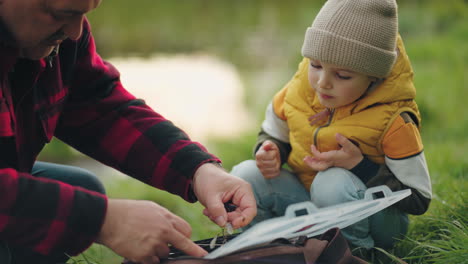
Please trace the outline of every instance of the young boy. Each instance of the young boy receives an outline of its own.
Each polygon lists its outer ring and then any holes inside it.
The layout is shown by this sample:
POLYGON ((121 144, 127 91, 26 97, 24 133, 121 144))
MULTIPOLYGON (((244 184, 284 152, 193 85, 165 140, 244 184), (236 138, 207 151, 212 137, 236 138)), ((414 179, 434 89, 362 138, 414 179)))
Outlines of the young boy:
POLYGON ((258 213, 252 224, 273 217, 283 215, 286 207, 291 204, 310 200, 319 208, 362 199, 366 188, 384 184, 394 191, 408 188, 412 190, 411 196, 380 212, 343 230, 343 234, 354 247, 370 248, 375 247, 392 248, 397 237, 406 233, 408 225, 408 214, 422 214, 427 210, 431 197, 431 185, 419 132, 420 116, 415 99, 415 89, 413 85, 413 72, 401 38, 398 33, 397 8, 395 0, 328 0, 322 8, 311 26, 307 29, 302 49, 303 59, 297 72, 289 83, 276 94, 268 107, 256 147, 255 161, 245 161, 234 167, 232 173, 251 183, 257 199, 258 213), (291 170, 281 169, 283 163, 288 163, 291 170))

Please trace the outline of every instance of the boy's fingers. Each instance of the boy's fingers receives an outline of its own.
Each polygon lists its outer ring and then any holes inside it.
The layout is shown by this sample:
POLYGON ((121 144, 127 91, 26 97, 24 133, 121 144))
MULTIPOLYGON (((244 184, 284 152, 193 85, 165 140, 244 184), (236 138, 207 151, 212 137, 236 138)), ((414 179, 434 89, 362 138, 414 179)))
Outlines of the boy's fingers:
POLYGON ((316 147, 314 146, 316 145, 311 145, 311 152, 313 155, 313 159, 318 160, 323 160, 327 158, 326 152, 322 152, 318 151, 316 147))
POLYGON ((263 167, 262 172, 265 176, 265 174, 271 175, 275 175, 279 173, 279 170, 275 168, 264 168, 263 167))
POLYGON ((337 152, 332 150, 332 151, 321 152, 317 150, 316 146, 315 145, 311 145, 311 153, 313 154, 313 158, 318 161, 327 162, 328 162, 332 161, 337 152))
POLYGON ((268 151, 272 150, 272 146, 271 143, 267 142, 266 141, 263 145, 263 149, 264 151, 268 151))
POLYGON ((321 171, 329 168, 332 164, 332 162, 321 160, 318 159, 314 157, 306 156, 303 160, 309 167, 317 171, 321 171))
POLYGON ((340 133, 336 133, 336 139, 339 144, 344 148, 349 150, 350 149, 357 149, 359 148, 359 144, 356 142, 347 138, 341 134, 340 133))
POLYGON ((315 156, 317 156, 321 154, 321 152, 319 152, 315 145, 311 145, 311 153, 315 156))
POLYGON ((276 155, 277 155, 275 151, 272 150, 267 152, 262 156, 262 160, 266 162, 270 161, 274 161, 276 159, 276 155))
POLYGON ((313 158, 309 156, 306 156, 303 160, 308 166, 313 167, 313 158))
POLYGON ((352 144, 347 138, 342 135, 338 133, 336 133, 336 139, 339 144, 340 145, 344 148, 346 148, 350 147, 350 144, 352 144))
POLYGON ((267 141, 264 144, 256 154, 255 156, 258 163, 271 162, 276 162, 279 156, 279 153, 277 148, 275 144, 271 142, 269 144, 267 141))
POLYGON ((268 152, 269 151, 277 149, 277 148, 276 144, 271 141, 267 140, 262 144, 262 148, 266 151, 268 152))
POLYGON ((276 160, 274 159, 266 159, 262 160, 259 160, 259 162, 262 166, 276 168, 278 164, 276 160))

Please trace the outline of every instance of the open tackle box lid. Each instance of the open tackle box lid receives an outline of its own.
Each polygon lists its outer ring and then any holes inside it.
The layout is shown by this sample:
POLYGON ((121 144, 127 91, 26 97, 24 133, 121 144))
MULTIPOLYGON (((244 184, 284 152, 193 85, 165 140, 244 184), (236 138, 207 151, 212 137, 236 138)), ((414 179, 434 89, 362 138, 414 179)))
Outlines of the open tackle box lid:
POLYGON ((236 251, 258 245, 268 243, 280 238, 291 239, 301 236, 313 237, 319 235, 332 228, 338 227, 342 229, 370 216, 395 203, 410 195, 411 189, 392 192, 386 185, 373 187, 366 190, 364 198, 361 200, 349 202, 325 208, 317 208, 313 203, 309 201, 293 204, 287 207, 285 215, 280 217, 269 219, 261 222, 253 226, 240 234, 222 246, 216 249, 204 257, 206 259, 212 259, 229 254, 236 251), (379 199, 375 196, 379 193, 384 194, 379 199))

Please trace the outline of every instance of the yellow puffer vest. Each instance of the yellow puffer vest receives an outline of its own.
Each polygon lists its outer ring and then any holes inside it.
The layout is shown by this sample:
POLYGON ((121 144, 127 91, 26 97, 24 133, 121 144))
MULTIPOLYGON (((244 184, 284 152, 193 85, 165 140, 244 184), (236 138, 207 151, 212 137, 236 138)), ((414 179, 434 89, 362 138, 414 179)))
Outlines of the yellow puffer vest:
POLYGON ((326 109, 320 103, 308 81, 308 73, 309 59, 305 59, 300 63, 298 71, 290 82, 274 97, 273 106, 276 115, 287 122, 290 132, 289 136, 292 149, 288 159, 288 164, 299 177, 305 187, 309 188, 317 172, 304 164, 303 159, 306 155, 311 155, 310 148, 311 144, 315 144, 320 152, 340 149, 334 136, 338 132, 358 144, 363 154, 376 163, 384 163, 384 153, 382 149, 382 140, 393 121, 403 112, 409 112, 420 122, 420 115, 416 104, 414 100, 416 92, 413 82, 413 71, 400 36, 397 43, 400 53, 389 77, 374 90, 352 104, 331 110, 331 115, 320 123, 313 125, 309 124, 308 118, 326 109))

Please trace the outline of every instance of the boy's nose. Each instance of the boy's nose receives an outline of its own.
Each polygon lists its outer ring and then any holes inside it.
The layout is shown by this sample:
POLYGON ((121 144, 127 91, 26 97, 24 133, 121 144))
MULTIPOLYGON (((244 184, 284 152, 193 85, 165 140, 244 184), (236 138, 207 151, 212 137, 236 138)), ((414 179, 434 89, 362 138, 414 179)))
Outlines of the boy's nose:
POLYGON ((318 86, 322 89, 330 89, 332 87, 328 76, 325 73, 321 73, 318 82, 318 86))

